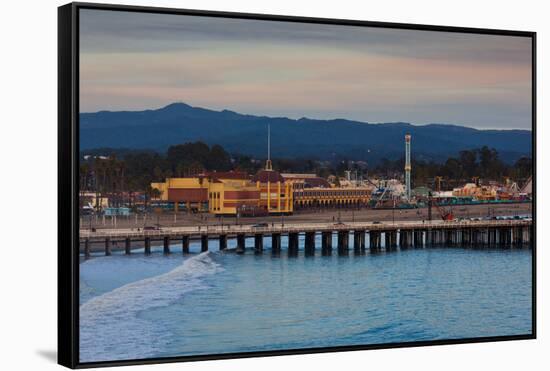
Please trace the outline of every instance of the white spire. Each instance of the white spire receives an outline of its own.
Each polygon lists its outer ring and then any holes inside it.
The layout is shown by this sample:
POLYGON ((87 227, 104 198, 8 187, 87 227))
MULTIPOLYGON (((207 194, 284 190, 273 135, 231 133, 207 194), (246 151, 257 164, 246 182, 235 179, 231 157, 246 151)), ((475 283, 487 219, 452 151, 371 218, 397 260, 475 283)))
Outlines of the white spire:
POLYGON ((268 125, 267 148, 268 152, 267 153, 266 170, 272 170, 272 165, 270 155, 271 146, 270 145, 270 124, 268 124, 268 125))

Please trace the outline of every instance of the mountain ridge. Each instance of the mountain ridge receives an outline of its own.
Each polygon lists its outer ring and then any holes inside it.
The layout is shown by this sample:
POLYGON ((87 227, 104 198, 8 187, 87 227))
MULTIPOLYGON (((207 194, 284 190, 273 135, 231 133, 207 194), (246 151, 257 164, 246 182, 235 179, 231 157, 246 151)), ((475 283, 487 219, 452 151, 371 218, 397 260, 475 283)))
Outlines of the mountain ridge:
POLYGON ((265 157, 267 126, 271 127, 273 157, 309 157, 319 159, 342 158, 375 162, 383 158, 395 159, 403 155, 405 133, 412 134, 413 158, 437 161, 443 157, 456 154, 461 150, 478 148, 484 145, 497 149, 505 161, 513 161, 519 157, 531 155, 531 131, 519 129, 502 130, 496 129, 477 129, 458 125, 435 123, 424 125, 416 125, 405 122, 371 123, 340 118, 325 120, 302 117, 298 119, 243 114, 226 109, 218 111, 177 102, 161 108, 138 111, 102 111, 80 114, 80 139, 81 149, 91 149, 100 147, 165 150, 171 145, 201 140, 208 144, 219 144, 231 152, 258 157, 265 157))

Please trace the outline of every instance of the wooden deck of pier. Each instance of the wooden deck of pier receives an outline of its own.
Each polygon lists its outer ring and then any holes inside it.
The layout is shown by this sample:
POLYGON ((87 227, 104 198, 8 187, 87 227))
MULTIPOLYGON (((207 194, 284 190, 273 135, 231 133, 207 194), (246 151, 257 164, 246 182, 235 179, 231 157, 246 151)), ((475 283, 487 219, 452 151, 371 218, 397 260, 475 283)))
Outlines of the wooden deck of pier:
POLYGON ((80 241, 81 249, 86 257, 90 256, 91 245, 100 244, 104 247, 105 255, 110 255, 113 245, 124 244, 125 254, 130 254, 132 246, 137 242, 143 242, 145 254, 151 253, 151 243, 161 241, 166 253, 170 253, 171 242, 181 241, 182 253, 189 253, 189 244, 191 240, 200 240, 201 251, 208 251, 210 239, 218 239, 220 250, 227 248, 227 239, 236 239, 238 253, 243 253, 246 248, 246 237, 254 237, 254 251, 262 253, 264 237, 271 237, 273 254, 281 251, 281 236, 288 236, 288 251, 291 256, 297 254, 299 247, 299 236, 304 234, 304 249, 306 254, 313 254, 316 248, 316 235, 320 234, 322 254, 331 254, 333 235, 337 234, 337 248, 339 253, 344 254, 350 249, 350 234, 353 239, 353 249, 357 252, 366 251, 367 245, 371 251, 379 251, 383 247, 387 250, 399 248, 434 246, 494 246, 531 245, 533 237, 532 228, 532 220, 482 220, 480 221, 449 221, 378 223, 349 223, 343 224, 335 223, 274 224, 263 227, 256 227, 252 225, 227 225, 165 228, 158 230, 118 229, 94 231, 80 230, 80 241))

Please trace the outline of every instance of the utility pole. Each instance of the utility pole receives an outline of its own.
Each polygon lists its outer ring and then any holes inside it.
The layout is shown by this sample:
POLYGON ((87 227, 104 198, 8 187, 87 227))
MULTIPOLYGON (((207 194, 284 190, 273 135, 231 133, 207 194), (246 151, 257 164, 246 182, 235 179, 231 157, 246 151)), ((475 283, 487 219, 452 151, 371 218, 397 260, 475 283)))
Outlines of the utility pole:
POLYGON ((441 180, 444 178, 440 176, 436 176, 435 179, 437 183, 437 192, 440 192, 441 190, 441 180))
POLYGON ((430 191, 428 194, 428 219, 431 223, 432 219, 432 205, 433 201, 432 198, 432 194, 430 191))

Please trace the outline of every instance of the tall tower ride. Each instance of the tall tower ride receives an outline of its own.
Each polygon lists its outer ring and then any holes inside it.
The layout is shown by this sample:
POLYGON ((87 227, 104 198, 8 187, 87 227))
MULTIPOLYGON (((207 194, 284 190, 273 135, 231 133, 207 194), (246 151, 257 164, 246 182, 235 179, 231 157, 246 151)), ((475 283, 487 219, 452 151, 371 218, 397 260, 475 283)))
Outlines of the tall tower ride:
POLYGON ((406 193, 406 197, 409 202, 411 199, 411 177, 410 179, 411 173, 411 135, 406 133, 405 138, 405 156, 406 154, 405 163, 405 173, 406 193))

